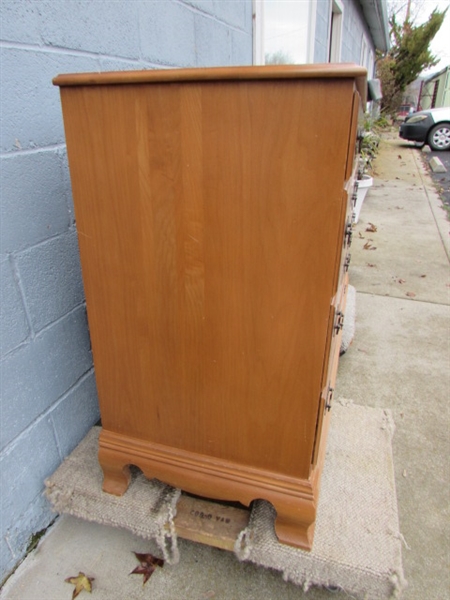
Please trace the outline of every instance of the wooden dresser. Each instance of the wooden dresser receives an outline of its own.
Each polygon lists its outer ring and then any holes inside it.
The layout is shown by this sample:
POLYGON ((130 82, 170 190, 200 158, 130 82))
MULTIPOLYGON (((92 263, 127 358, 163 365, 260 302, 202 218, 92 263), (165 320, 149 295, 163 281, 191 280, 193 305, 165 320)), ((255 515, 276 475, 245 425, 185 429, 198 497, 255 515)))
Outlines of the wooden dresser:
POLYGON ((271 501, 277 510, 276 531, 281 542, 307 549, 311 548, 333 387, 338 362, 348 269, 358 115, 365 102, 366 70, 355 65, 321 65, 172 70, 59 75, 53 82, 60 87, 91 338, 103 428, 100 438, 99 460, 104 473, 104 491, 119 495, 126 491, 130 477, 128 464, 137 465, 146 475, 204 497, 248 503, 259 498, 271 501))

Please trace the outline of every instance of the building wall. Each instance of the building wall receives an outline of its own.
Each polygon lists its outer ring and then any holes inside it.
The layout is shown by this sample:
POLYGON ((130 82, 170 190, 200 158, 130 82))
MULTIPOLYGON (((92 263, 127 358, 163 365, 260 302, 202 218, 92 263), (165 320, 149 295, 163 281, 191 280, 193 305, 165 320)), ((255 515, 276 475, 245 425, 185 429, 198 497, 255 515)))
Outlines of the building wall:
POLYGON ((141 69, 171 66, 210 66, 252 64, 252 0, 217 1, 213 0, 154 0, 126 2, 67 0, 2 0, 0 7, 2 118, 0 158, 1 188, 0 211, 1 325, 1 399, 0 456, 1 489, 0 580, 14 567, 24 554, 31 534, 47 526, 54 517, 43 495, 44 481, 83 437, 99 416, 78 252, 77 240, 58 88, 52 86, 51 79, 59 73, 70 72, 141 69))
MULTIPOLYGON (((368 78, 373 77, 375 55, 374 44, 359 3, 355 0, 342 0, 343 12, 341 42, 341 53, 340 62, 349 62, 359 64, 368 68, 368 78), (366 52, 363 51, 363 44, 366 44, 366 52)), ((317 4, 314 59, 315 63, 328 62, 332 0, 319 0, 317 4)))
POLYGON ((329 52, 329 36, 330 22, 331 0, 321 0, 316 3, 316 24, 315 37, 314 60, 315 63, 324 63, 328 62, 329 52))
POLYGON ((420 100, 420 106, 422 110, 441 107, 450 107, 450 67, 446 67, 445 69, 423 83, 420 100))

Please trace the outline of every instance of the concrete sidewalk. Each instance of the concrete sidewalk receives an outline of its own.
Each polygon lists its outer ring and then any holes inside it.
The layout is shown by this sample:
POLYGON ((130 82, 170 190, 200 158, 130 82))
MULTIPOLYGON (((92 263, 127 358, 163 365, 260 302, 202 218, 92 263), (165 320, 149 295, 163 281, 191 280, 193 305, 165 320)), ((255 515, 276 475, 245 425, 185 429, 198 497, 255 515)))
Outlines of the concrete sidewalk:
MULTIPOLYGON (((336 395, 352 399, 355 403, 391 409, 396 425, 393 448, 400 522, 405 541, 403 560, 409 586, 402 596, 405 600, 442 600, 449 598, 450 582, 448 566, 449 544, 449 478, 450 430, 449 425, 450 373, 449 365, 450 315, 449 223, 433 185, 422 164, 419 150, 406 146, 395 134, 385 136, 375 166, 375 180, 363 207, 353 238, 350 282, 357 289, 355 339, 340 363, 336 395)), ((58 521, 5 585, 0 595, 2 600, 62 600, 71 598, 72 588, 63 580, 80 572, 101 574, 103 586, 94 587, 92 599, 129 600, 148 598, 166 600, 197 600, 213 598, 224 600, 292 600, 306 597, 312 600, 345 600, 347 594, 312 588, 306 595, 301 589, 283 581, 280 574, 237 561, 232 553, 180 540, 181 563, 159 569, 144 587, 136 576, 127 577, 137 564, 133 552, 158 552, 154 545, 125 531, 62 517, 58 521)))

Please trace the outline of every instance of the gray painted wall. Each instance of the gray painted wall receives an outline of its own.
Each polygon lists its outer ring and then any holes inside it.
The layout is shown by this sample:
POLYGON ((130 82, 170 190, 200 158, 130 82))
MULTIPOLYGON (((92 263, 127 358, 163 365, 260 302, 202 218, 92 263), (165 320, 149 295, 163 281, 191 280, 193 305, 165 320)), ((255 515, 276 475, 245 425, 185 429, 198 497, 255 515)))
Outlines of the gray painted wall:
POLYGON ((99 416, 82 283, 58 88, 52 87, 51 80, 57 73, 154 68, 160 66, 210 66, 252 64, 252 0, 170 0, 121 2, 102 0, 2 0, 0 7, 2 118, 0 146, 0 172, 1 362, 0 470, 1 486, 0 581, 24 555, 30 535, 48 525, 54 517, 42 493, 45 480, 83 437, 99 416))
MULTIPOLYGON (((343 0, 343 23, 341 53, 341 62, 349 62, 360 64, 362 47, 362 42, 364 33, 368 44, 368 49, 372 50, 374 60, 375 56, 374 45, 360 5, 357 0, 343 0)), ((328 61, 331 10, 332 0, 318 0, 317 4, 314 55, 314 62, 319 63, 328 61)), ((369 78, 373 75, 373 70, 369 74, 369 78)))

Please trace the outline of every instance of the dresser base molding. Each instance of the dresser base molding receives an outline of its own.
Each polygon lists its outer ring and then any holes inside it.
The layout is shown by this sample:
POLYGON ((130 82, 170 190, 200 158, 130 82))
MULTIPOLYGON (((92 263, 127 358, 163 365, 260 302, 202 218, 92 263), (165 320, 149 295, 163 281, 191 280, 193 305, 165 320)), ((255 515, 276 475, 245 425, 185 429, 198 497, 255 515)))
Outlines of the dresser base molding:
POLYGON ((310 480, 298 479, 264 470, 245 466, 195 453, 140 440, 102 429, 99 441, 99 461, 104 474, 103 491, 120 496, 126 492, 131 478, 129 466, 134 465, 140 468, 147 478, 156 478, 172 486, 180 488, 190 493, 218 500, 237 501, 247 506, 255 499, 265 499, 272 503, 277 512, 275 527, 276 533, 280 542, 306 550, 311 550, 316 514, 318 489, 318 478, 313 475, 310 480))

